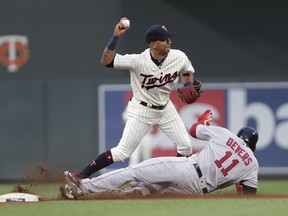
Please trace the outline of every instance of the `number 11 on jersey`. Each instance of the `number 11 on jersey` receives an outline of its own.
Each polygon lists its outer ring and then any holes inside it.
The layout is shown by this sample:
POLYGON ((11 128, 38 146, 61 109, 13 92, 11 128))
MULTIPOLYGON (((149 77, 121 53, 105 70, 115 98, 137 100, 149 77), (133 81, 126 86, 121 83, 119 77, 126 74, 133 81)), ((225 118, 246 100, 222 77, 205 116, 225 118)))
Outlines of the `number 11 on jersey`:
POLYGON ((230 151, 226 151, 224 156, 220 159, 219 160, 215 160, 215 163, 216 165, 219 169, 222 168, 220 171, 221 171, 225 178, 225 176, 227 176, 229 171, 239 163, 240 162, 236 159, 233 159, 231 164, 225 168, 222 165, 223 163, 231 157, 232 153, 230 151))

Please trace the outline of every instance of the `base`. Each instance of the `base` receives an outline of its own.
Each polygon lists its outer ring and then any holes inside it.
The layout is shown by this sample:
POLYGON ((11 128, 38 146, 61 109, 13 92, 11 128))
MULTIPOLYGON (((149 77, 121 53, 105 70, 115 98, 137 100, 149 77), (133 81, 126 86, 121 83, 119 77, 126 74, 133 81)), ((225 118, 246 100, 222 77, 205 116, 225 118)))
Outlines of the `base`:
POLYGON ((39 201, 39 199, 40 197, 36 195, 24 193, 10 193, 2 195, 0 197, 0 202, 35 202, 39 201))

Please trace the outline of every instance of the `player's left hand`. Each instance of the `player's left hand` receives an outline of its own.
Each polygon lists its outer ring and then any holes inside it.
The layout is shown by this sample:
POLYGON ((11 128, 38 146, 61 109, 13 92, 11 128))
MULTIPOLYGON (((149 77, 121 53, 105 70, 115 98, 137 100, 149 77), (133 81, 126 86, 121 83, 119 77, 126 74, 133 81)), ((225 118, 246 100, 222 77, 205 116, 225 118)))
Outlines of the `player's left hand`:
POLYGON ((205 124, 203 125, 208 125, 209 127, 210 123, 211 119, 212 121, 212 113, 213 115, 212 111, 208 109, 208 110, 205 111, 198 119, 198 123, 205 124))
POLYGON ((194 80, 194 82, 187 82, 191 85, 186 86, 185 84, 182 88, 178 88, 178 95, 182 101, 183 102, 188 104, 192 104, 193 103, 200 97, 203 92, 202 84, 201 81, 197 80, 194 80))
POLYGON ((189 104, 191 104, 195 102, 200 96, 200 95, 197 91, 194 86, 183 86, 182 88, 178 88, 178 95, 182 101, 183 102, 189 104))
POLYGON ((203 92, 202 84, 201 81, 197 80, 194 80, 193 85, 196 90, 199 94, 199 98, 203 92))
POLYGON ((240 183, 236 183, 238 184, 235 184, 236 191, 238 194, 242 194, 243 192, 243 187, 240 183))

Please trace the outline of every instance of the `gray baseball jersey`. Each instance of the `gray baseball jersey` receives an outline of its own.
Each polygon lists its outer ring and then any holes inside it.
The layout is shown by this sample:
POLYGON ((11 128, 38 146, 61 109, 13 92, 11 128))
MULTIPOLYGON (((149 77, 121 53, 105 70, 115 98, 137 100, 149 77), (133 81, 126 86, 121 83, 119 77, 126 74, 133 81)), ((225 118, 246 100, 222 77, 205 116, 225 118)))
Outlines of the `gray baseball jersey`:
POLYGON ((123 161, 127 158, 130 157, 142 139, 149 131, 153 125, 157 125, 175 144, 177 147, 177 152, 182 155, 189 156, 192 151, 192 144, 183 122, 173 104, 170 100, 170 94, 173 89, 173 86, 178 82, 180 73, 194 73, 194 69, 191 63, 185 54, 179 50, 171 49, 166 58, 161 65, 158 66, 152 61, 149 49, 147 49, 139 54, 128 54, 124 55, 116 54, 114 61, 114 68, 119 69, 126 69, 130 71, 131 77, 131 84, 133 93, 133 97, 129 102, 127 108, 127 115, 128 119, 125 126, 121 140, 116 147, 111 149, 114 162, 123 161), (153 105, 156 106, 166 106, 162 110, 149 108, 153 105), (147 106, 139 104, 145 102, 147 106))
POLYGON ((241 182, 250 187, 257 188, 257 179, 259 166, 257 160, 250 148, 247 147, 243 140, 238 137, 225 128, 212 126, 206 126, 198 124, 192 135, 197 138, 208 141, 206 147, 198 153, 189 157, 166 157, 152 158, 139 164, 107 173, 95 178, 89 179, 83 179, 81 182, 81 189, 84 193, 101 192, 117 188, 129 182, 134 181, 139 182, 138 186, 134 189, 142 190, 142 194, 148 194, 154 191, 170 191, 186 194, 196 194, 200 195, 207 192, 211 192, 221 188, 227 187, 233 184, 241 182), (199 165, 202 175, 199 175, 199 170, 195 169, 199 165))
POLYGON ((196 138, 208 141, 208 145, 201 151, 197 154, 193 156, 198 163, 203 174, 206 178, 207 186, 212 190, 243 181, 243 184, 257 189, 257 183, 259 166, 258 162, 250 148, 246 146, 245 142, 237 136, 225 128, 213 126, 205 126, 200 124, 195 128, 194 137, 196 134, 196 138))

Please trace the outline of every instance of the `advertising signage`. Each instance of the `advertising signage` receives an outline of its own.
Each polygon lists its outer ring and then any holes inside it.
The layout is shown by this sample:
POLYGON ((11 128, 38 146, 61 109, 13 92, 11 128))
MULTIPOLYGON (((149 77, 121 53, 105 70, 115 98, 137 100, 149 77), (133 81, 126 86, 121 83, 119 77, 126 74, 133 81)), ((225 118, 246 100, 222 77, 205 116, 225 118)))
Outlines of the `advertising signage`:
MULTIPOLYGON (((256 128, 259 134, 259 138, 255 155, 259 162, 260 170, 260 174, 275 175, 288 174, 288 83, 230 83, 226 84, 220 83, 216 83, 204 84, 205 90, 200 99, 190 105, 184 104, 178 97, 176 88, 171 94, 171 98, 185 125, 188 131, 193 123, 197 121, 198 116, 203 113, 206 109, 211 109, 213 113, 213 120, 212 125, 216 125, 225 127, 235 133, 243 126, 250 126, 256 128)), ((124 126, 124 122, 122 118, 122 114, 130 98, 133 97, 130 85, 101 85, 99 88, 99 122, 99 151, 103 151, 111 148, 117 145, 121 137, 124 126)), ((155 127, 152 132, 152 156, 176 156, 176 150, 172 141, 159 129, 155 127)), ((191 137, 193 145, 193 153, 200 151, 205 146, 205 142, 197 140, 191 137)), ((128 162, 113 164, 112 168, 118 168, 127 166, 128 162)))

